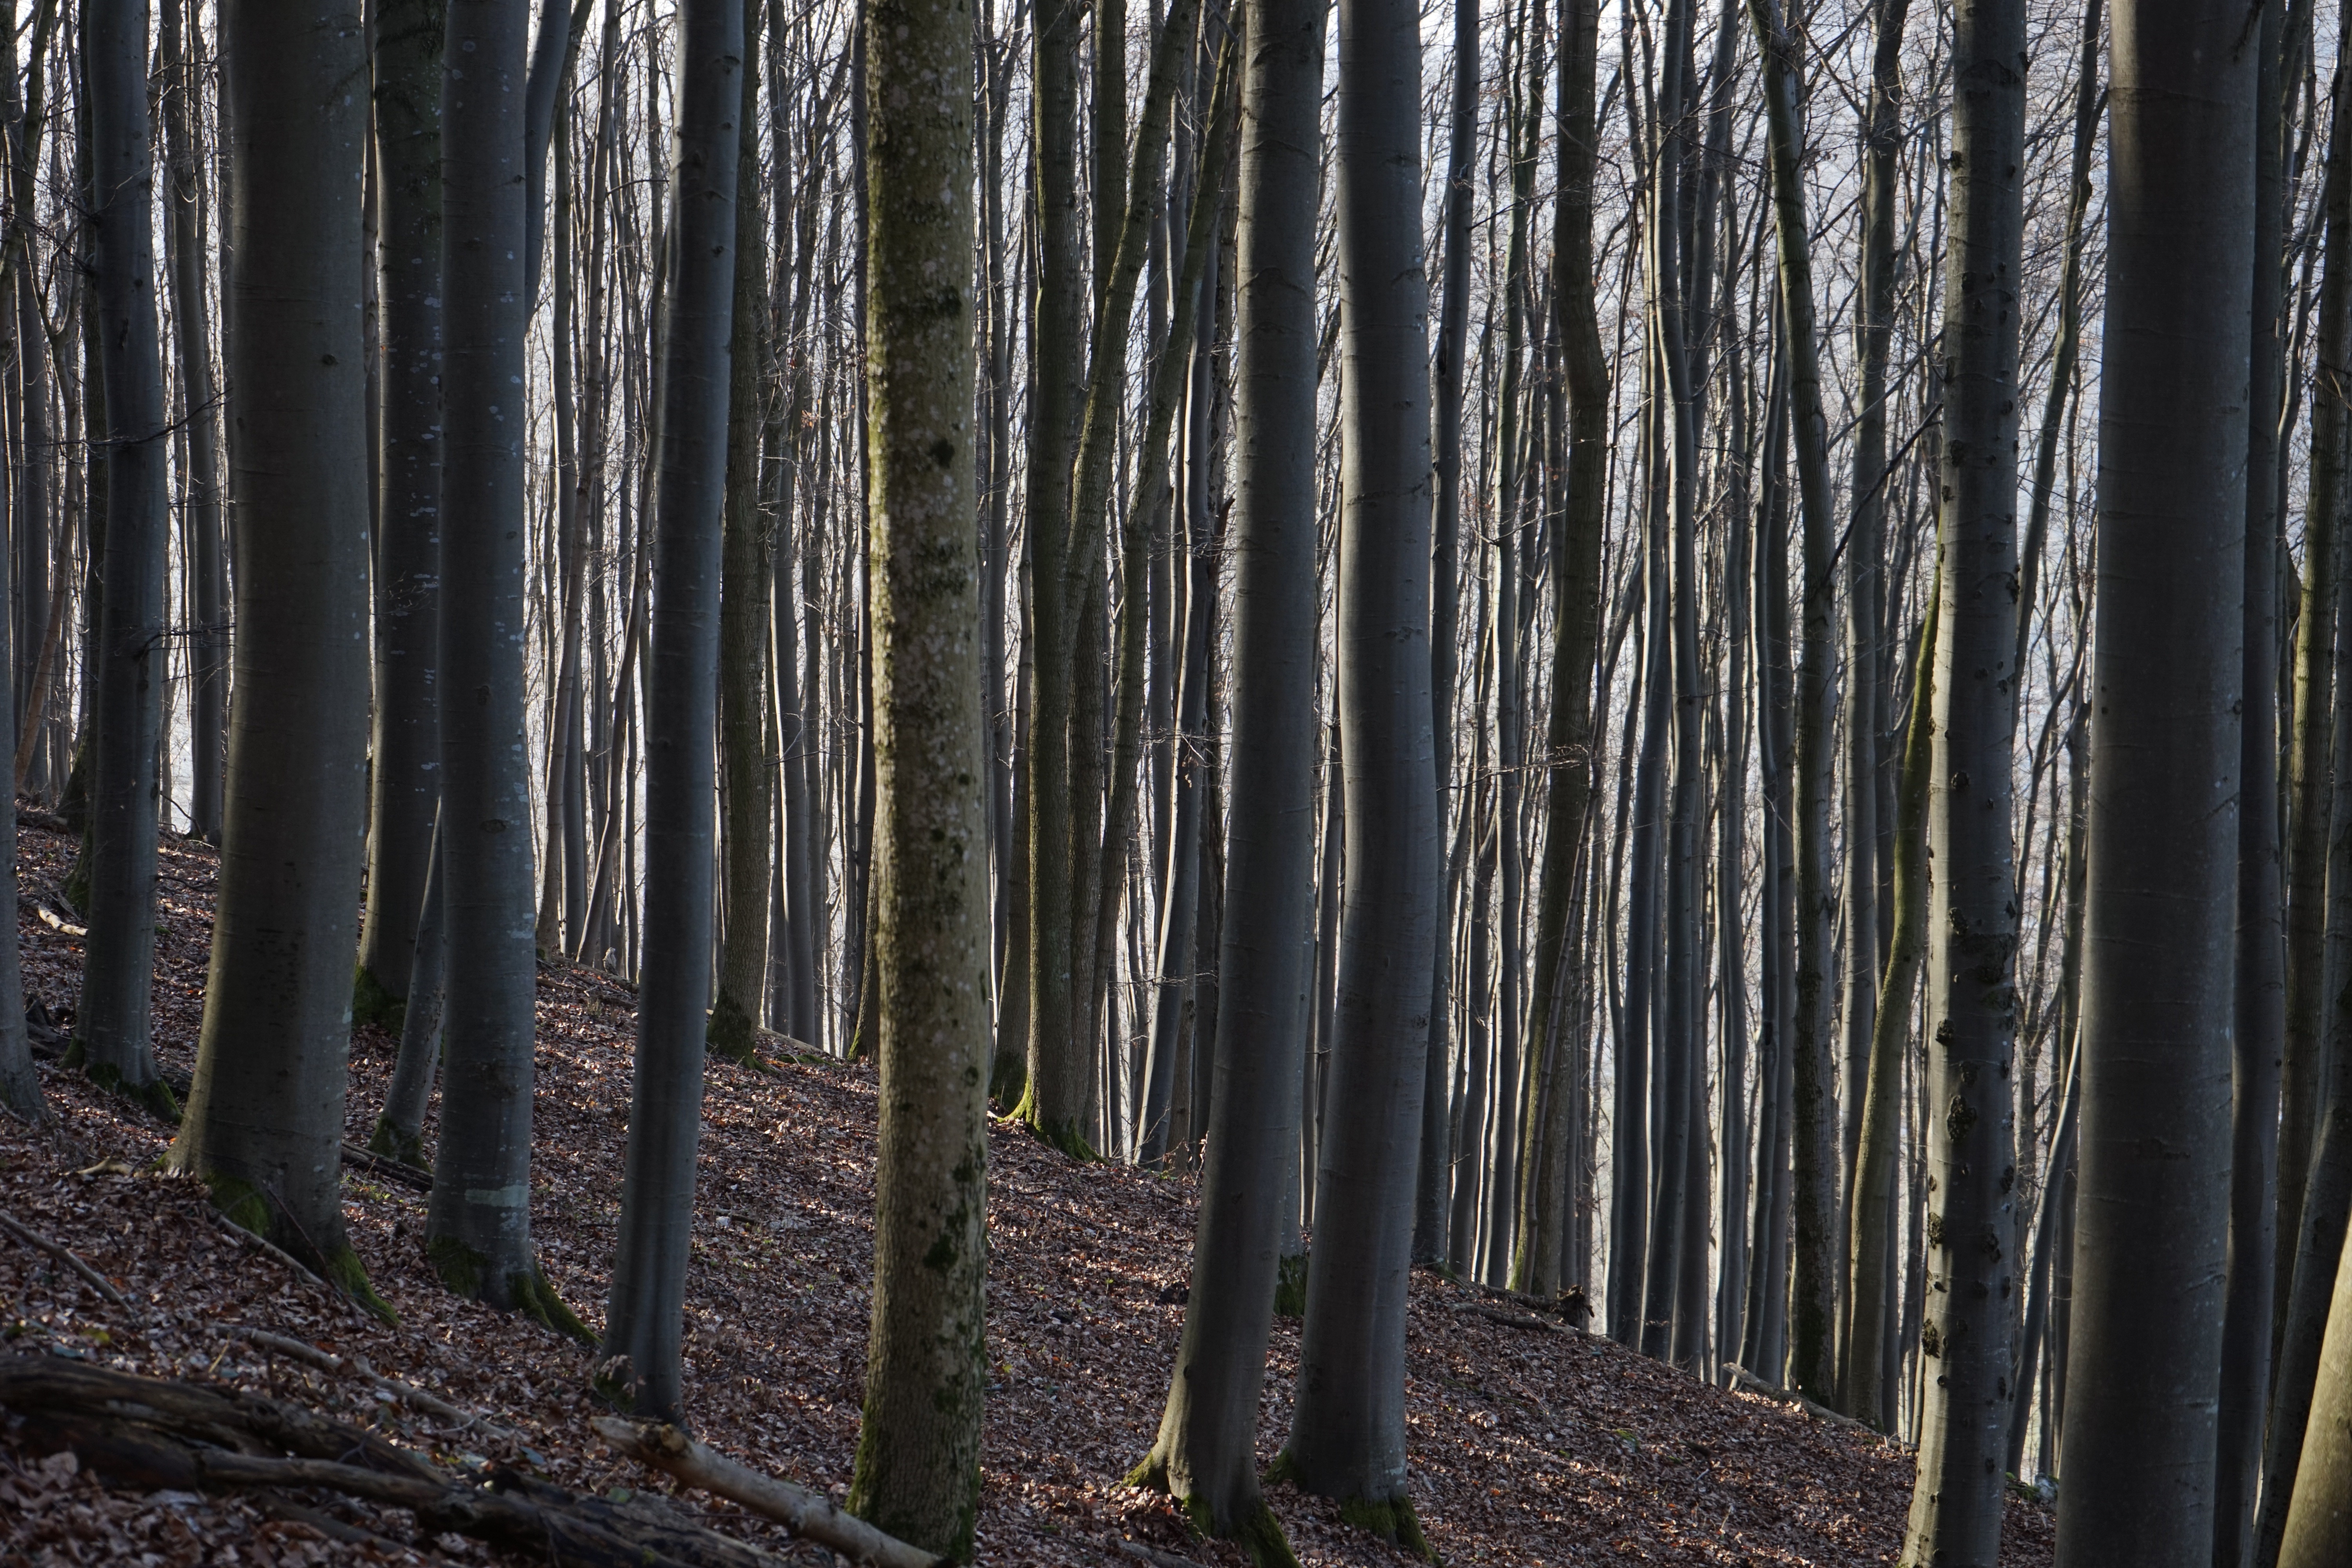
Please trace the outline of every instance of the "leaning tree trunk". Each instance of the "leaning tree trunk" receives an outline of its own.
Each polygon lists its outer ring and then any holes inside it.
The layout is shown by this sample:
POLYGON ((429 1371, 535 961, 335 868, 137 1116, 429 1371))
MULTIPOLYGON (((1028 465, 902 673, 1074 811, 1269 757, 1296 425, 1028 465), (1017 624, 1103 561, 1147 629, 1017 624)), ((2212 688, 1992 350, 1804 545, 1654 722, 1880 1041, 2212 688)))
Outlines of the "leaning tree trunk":
POLYGON ((1441 863, 1432 749, 1428 605, 1430 493, 1426 299, 1421 237, 1419 11, 1408 0, 1340 0, 1336 177, 1341 319, 1343 459, 1337 653, 1340 718, 1349 753, 1345 802, 1349 862, 1343 893, 1337 996, 1311 1268, 1290 1436, 1278 1465, 1305 1490, 1339 1500, 1378 1534, 1426 1553, 1406 1487, 1404 1396, 1405 1304, 1441 863))
POLYGON ((1904 1563, 1995 1568, 1999 1555, 2010 1405, 2013 1315, 2021 1279, 2012 1249, 2015 1172, 2012 1073, 2017 1013, 2014 965, 2019 925, 2011 820, 2017 551, 2018 369, 2021 268, 2026 17, 2023 0, 1969 0, 1954 10, 1951 210, 1938 375, 1945 413, 1938 489, 1943 547, 1938 575, 1935 661, 1929 810, 1929 976, 1926 994, 1927 1137, 1927 1313, 1921 1337, 1924 1407, 1904 1563))
POLYGON ((1247 58, 1237 247, 1234 660, 1231 791, 1212 1091, 1189 1304, 1156 1445, 1136 1476, 1163 1484, 1212 1534, 1244 1539, 1261 1565, 1291 1561, 1279 1526, 1259 1495, 1255 1438, 1286 1218, 1294 1218, 1301 1074, 1299 1010, 1312 971, 1318 534, 1316 520, 1315 217, 1318 187, 1323 13, 1319 0, 1279 0, 1249 15, 1254 33, 1244 52, 1230 43, 1220 72, 1188 231, 1176 342, 1189 337, 1231 134, 1225 109, 1237 58, 1247 58))
POLYGON ((444 187, 444 493, 449 513, 465 521, 443 537, 440 658, 445 939, 447 944, 444 1098, 425 1232, 427 1255, 451 1290, 581 1332, 540 1271, 531 1248, 529 1215, 536 973, 530 793, 525 731, 525 424, 515 400, 524 374, 528 314, 523 293, 522 94, 528 0, 450 0, 443 76, 444 187))
POLYGON ((373 578, 375 669, 365 909, 353 996, 355 1016, 394 1022, 408 999, 439 792, 440 722, 438 689, 442 461, 441 393, 442 228, 441 56, 448 0, 383 0, 376 12, 373 58, 382 266, 379 281, 381 485, 373 578))
POLYGON ((344 1237, 340 1180, 349 1032, 349 958, 356 934, 366 805, 368 482, 362 326, 350 295, 363 266, 360 208, 367 123, 363 99, 346 86, 365 70, 365 39, 338 0, 321 0, 299 18, 257 0, 232 0, 223 8, 224 109, 236 178, 228 235, 238 254, 226 348, 236 516, 235 678, 217 905, 198 1059, 171 1167, 203 1177, 227 1214, 373 1302, 360 1263, 344 1237))
POLYGON ((876 1180, 875 1281, 861 1439, 847 1501, 851 1510, 915 1545, 963 1561, 973 1552, 984 1394, 985 1103, 992 1051, 987 979, 991 960, 981 584, 972 439, 975 305, 972 106, 973 33, 969 9, 944 0, 871 0, 865 17, 873 105, 866 148, 869 407, 873 500, 877 804, 873 889, 881 1108, 876 1180))
POLYGON ((631 1110, 618 1238, 597 1383, 639 1414, 675 1423, 682 1419, 682 1311, 690 1245, 710 976, 716 731, 722 535, 728 477, 731 314, 738 272, 740 118, 756 99, 745 87, 744 0, 685 0, 679 16, 680 106, 669 195, 675 264, 665 296, 657 396, 659 414, 646 737, 646 908, 631 1110))
POLYGON ((1790 374, 1790 418, 1796 454, 1802 546, 1794 750, 1796 929, 1795 1010, 1791 1041, 1794 1244, 1790 1323, 1792 1386, 1821 1401, 1832 1398, 1835 1380, 1837 1124, 1828 998, 1832 901, 1829 882, 1830 765, 1829 689, 1833 658, 1832 583, 1836 527, 1829 482, 1808 226, 1801 170, 1801 132, 1797 115, 1797 57, 1776 0, 1749 0, 1763 60, 1770 183, 1790 374))
MULTIPOLYGON (((770 942, 772 791, 767 751, 767 682, 773 564, 770 524, 761 515, 761 340, 767 311, 768 282, 764 225, 756 177, 739 186, 727 430, 719 668, 719 746, 726 816, 720 844, 724 932, 709 1026, 709 1047, 741 1062, 755 1059, 755 1030, 763 1015, 770 942)), ((743 90, 738 164, 757 169, 759 82, 756 0, 745 0, 743 90)))
POLYGON ((2320 1356, 2315 1391, 2276 1560, 2279 1568, 2334 1568, 2352 1559, 2352 1250, 2348 1250, 2336 1273, 2325 1343, 2320 1356))
POLYGON ((95 0, 83 14, 90 190, 94 205, 97 353, 105 387, 103 588, 93 660, 84 675, 93 689, 85 962, 74 1055, 91 1078, 170 1117, 177 1110, 160 1079, 152 1048, 152 988, 158 821, 156 799, 161 701, 169 658, 163 608, 168 519, 165 490, 170 434, 164 410, 152 234, 152 174, 147 88, 148 7, 144 0, 95 0))
POLYGON ((2242 656, 2255 72, 2246 11, 2224 0, 2129 0, 2116 7, 2111 52, 2108 277, 2099 453, 2092 773, 2076 1257, 2056 1560, 2062 1568, 2125 1562, 2158 1568, 2209 1563, 2230 1169, 2231 1030, 2242 671, 2242 656))

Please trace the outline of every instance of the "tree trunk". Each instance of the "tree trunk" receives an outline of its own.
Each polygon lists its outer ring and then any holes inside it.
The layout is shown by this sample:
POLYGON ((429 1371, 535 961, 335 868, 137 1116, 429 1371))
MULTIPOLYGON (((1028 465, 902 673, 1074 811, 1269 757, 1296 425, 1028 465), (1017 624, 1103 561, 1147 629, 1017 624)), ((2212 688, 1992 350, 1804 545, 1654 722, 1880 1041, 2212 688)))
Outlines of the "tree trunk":
POLYGON ((1378 1534, 1427 1554, 1405 1488, 1404 1330, 1414 1183, 1442 865, 1431 745, 1427 306, 1421 241, 1419 10, 1402 0, 1340 0, 1336 175, 1343 377, 1339 412, 1344 446, 1337 652, 1340 712, 1351 758, 1346 793, 1350 871, 1343 889, 1336 1016, 1316 1232, 1289 1441, 1278 1463, 1303 1489, 1339 1500, 1378 1534))
POLYGON ((343 1230, 340 1177, 349 1029, 348 959, 356 933, 365 812, 367 475, 362 326, 350 297, 363 265, 360 207, 367 130, 363 98, 340 89, 365 70, 365 37, 346 9, 324 4, 294 19, 280 7, 231 0, 221 18, 226 122, 238 176, 229 225, 240 255, 226 350, 238 509, 235 660, 240 699, 232 716, 218 902, 203 1028, 189 1102, 169 1159, 172 1169, 201 1176, 229 1216, 373 1302, 343 1230))
MULTIPOLYGON (((674 1423, 682 1418, 681 1320, 691 1235, 710 976, 716 732, 722 535, 728 494, 732 307, 740 299, 739 174, 742 116, 757 96, 746 84, 745 0, 686 0, 678 17, 679 112, 669 194, 675 267, 665 299, 657 395, 659 412, 647 728, 646 932, 636 1013, 636 1043, 619 1229, 598 1381, 636 1413, 674 1423)), ((765 958, 764 929, 754 953, 765 958)), ((764 780, 755 796, 765 812, 764 780)))
POLYGON ((105 547, 95 657, 85 668, 92 696, 85 970, 76 1026, 76 1056, 90 1078, 168 1116, 177 1110, 158 1076, 151 1038, 157 820, 157 752, 168 643, 163 634, 168 438, 160 356, 146 61, 149 14, 145 0, 99 0, 83 12, 84 51, 95 247, 97 354, 104 380, 105 547))
POLYGON ((1792 1114, 1794 1246, 1790 1313, 1792 1387, 1822 1402, 1832 1399, 1835 1383, 1837 1124, 1828 998, 1832 899, 1829 884, 1830 728, 1828 712, 1833 608, 1831 580, 1835 529, 1826 463, 1826 426, 1814 321, 1810 239, 1801 174, 1801 132, 1797 118, 1797 58, 1776 0, 1749 0, 1762 58, 1768 120, 1769 160, 1790 374, 1790 422, 1795 447, 1803 540, 1795 710, 1795 942, 1792 1114))
POLYGON ((772 789, 767 743, 767 682, 773 564, 772 542, 761 505, 762 364, 761 353, 769 289, 764 224, 759 188, 758 0, 745 0, 743 92, 739 165, 756 171, 740 188, 733 291, 719 660, 719 741, 726 817, 720 837, 724 934, 709 1027, 710 1047, 742 1061, 754 1057, 754 1029, 763 1016, 770 941, 772 789))
POLYGON ((376 684, 373 721, 366 901, 354 994, 354 1016, 393 1021, 408 996, 440 784, 438 663, 441 536, 442 403, 442 226, 441 58, 448 0, 383 0, 376 14, 373 64, 383 269, 380 280, 382 486, 373 577, 376 684))
POLYGON ((1255 1437, 1285 1221, 1297 1215, 1289 1173, 1296 1168, 1300 1084, 1299 1008, 1311 974, 1318 625, 1315 438, 1315 215, 1319 167, 1323 15, 1319 0, 1281 0, 1249 16, 1255 31, 1245 53, 1227 44, 1185 247, 1186 273, 1195 274, 1216 240, 1212 226, 1229 136, 1225 110, 1234 62, 1246 57, 1238 247, 1234 665, 1230 840, 1208 1139, 1186 1319, 1156 1446, 1138 1473, 1163 1483, 1213 1534, 1244 1539, 1262 1563, 1286 1559, 1280 1528, 1259 1497, 1255 1437))
POLYGON ((2244 480, 2252 217, 2254 62, 2244 9, 2211 0, 2134 0, 2116 8, 2111 59, 2108 290, 2104 340, 2095 637, 2095 750, 2092 764, 2077 1278, 2056 1560, 2062 1568, 2123 1561, 2157 1568, 2211 1562, 2212 1480, 2230 1173, 2230 1039, 2241 731, 2244 480))
POLYGON ((2012 1065, 2017 1019, 2015 958, 2020 921, 2011 836, 2016 631, 2018 387, 2024 148, 2026 22, 2023 0, 1971 0, 1954 12, 1950 216, 1938 372, 1945 414, 1938 485, 1941 504, 1928 826, 1930 857, 1927 1100, 1927 1309, 1921 1341, 1925 1411, 1903 1562, 1993 1568, 1999 1560, 2016 1299, 2012 1065))
POLYGON ((528 0, 450 0, 443 72, 444 191, 444 495, 448 513, 468 520, 443 538, 440 658, 445 937, 448 947, 443 1110, 426 1226, 426 1253, 451 1290, 576 1331, 577 1325, 540 1274, 531 1248, 529 1216, 535 987, 530 789, 525 732, 525 424, 513 403, 525 366, 523 126, 520 110, 528 0))
POLYGON ((990 1060, 987 781, 982 693, 982 632, 972 448, 974 231, 971 99, 973 31, 968 9, 930 0, 873 0, 865 18, 874 106, 867 149, 869 307, 867 319, 874 533, 877 787, 874 871, 882 1114, 876 1178, 875 1283, 863 1427, 847 1506, 893 1535, 961 1560, 971 1556, 979 1493, 983 1384, 985 1098, 990 1060))
POLYGON ((2315 1396, 2276 1561, 2280 1568, 2332 1568, 2352 1557, 2352 1268, 2338 1266, 2324 1347, 2320 1355, 2315 1396))
POLYGON ((430 1169, 422 1143, 422 1128, 439 1063, 447 956, 443 924, 442 876, 438 848, 439 826, 436 815, 423 904, 417 922, 416 953, 409 1002, 405 1005, 394 1073, 368 1145, 370 1152, 423 1169, 430 1169))

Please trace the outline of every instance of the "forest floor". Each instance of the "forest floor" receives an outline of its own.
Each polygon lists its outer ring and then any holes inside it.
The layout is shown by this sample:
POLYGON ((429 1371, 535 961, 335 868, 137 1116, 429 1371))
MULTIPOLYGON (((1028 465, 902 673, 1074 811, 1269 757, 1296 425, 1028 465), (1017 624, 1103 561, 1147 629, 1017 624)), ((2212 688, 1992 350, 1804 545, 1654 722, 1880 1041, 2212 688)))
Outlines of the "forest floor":
MULTIPOLYGON (((45 1254, 0 1235, 0 1333, 13 1352, 47 1352, 142 1373, 230 1383, 373 1422, 393 1437, 450 1458, 503 1458, 578 1489, 672 1489, 593 1437, 583 1349, 546 1331, 446 1295, 422 1257, 423 1194, 347 1167, 344 1210, 352 1241, 400 1324, 388 1327, 225 1229, 195 1184, 154 1170, 171 1129, 45 1062, 52 1125, 34 1131, 0 1116, 0 1207, 114 1280, 130 1305, 116 1308, 45 1254), (324 1373, 239 1336, 242 1326, 308 1342, 488 1415, 516 1434, 503 1441, 421 1425, 351 1373, 324 1373)), ((1752 1395, 1721 1391, 1611 1343, 1417 1275, 1408 1330, 1411 1490, 1430 1542, 1446 1563, 1866 1564, 1894 1561, 1911 1488, 1912 1458, 1899 1447, 1752 1395)), ((990 1383, 979 1559, 989 1564, 1104 1567, 1146 1560, 1121 1542, 1204 1565, 1245 1563, 1237 1548, 1196 1539, 1167 1500, 1121 1484, 1152 1440, 1181 1326, 1195 1194, 1188 1179, 1070 1162, 1009 1125, 991 1132, 990 1383)), ((688 1405, 698 1437, 755 1468, 842 1495, 856 1445, 867 1322, 877 1081, 868 1067, 784 1060, 762 1073, 715 1060, 709 1078, 687 1330, 688 1405)), ((351 1546, 246 1498, 107 1492, 66 1453, 43 1458, 0 1416, 0 1563, 488 1563, 487 1551, 453 1534, 415 1540, 405 1515, 339 1500, 313 1505, 389 1540, 385 1547, 351 1546)), ((593 1329, 605 1302, 630 1088, 633 994, 606 975, 557 967, 540 975, 532 1226, 548 1277, 593 1329)), ((168 1073, 190 1071, 201 1021, 215 859, 205 846, 165 841, 160 890, 154 1036, 168 1073)), ((21 939, 28 999, 58 1013, 78 997, 80 950, 58 894, 73 844, 29 824, 21 835, 21 939)), ((1268 1498, 1307 1568, 1410 1562, 1286 1485, 1268 1498)), ((348 1137, 363 1144, 389 1077, 394 1038, 364 1027, 353 1040, 348 1137)), ((1276 1325, 1259 1446, 1270 1461, 1286 1429, 1298 1324, 1276 1325)), ((2052 1516, 2013 1497, 2001 1562, 2021 1568, 2051 1560, 2052 1516)), ((810 1564, 835 1559, 726 1504, 701 1500, 707 1522, 810 1564)))

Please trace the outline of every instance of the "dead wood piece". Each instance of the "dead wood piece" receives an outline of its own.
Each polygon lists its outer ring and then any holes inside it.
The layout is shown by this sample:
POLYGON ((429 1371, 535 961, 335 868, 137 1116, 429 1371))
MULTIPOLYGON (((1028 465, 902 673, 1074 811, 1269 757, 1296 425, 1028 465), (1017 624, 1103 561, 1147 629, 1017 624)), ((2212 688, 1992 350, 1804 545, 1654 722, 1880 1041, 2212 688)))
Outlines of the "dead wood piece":
POLYGON ((1195 1560, 1158 1550, 1138 1542, 1119 1538, 1111 1538, 1106 1542, 1116 1554, 1150 1564, 1156 1568, 1207 1568, 1195 1560))
POLYGON ((277 1260, 291 1271, 321 1286, 355 1318, 365 1321, 367 1314, 351 1297, 293 1256, 268 1240, 251 1232, 215 1208, 213 1214, 220 1226, 242 1245, 277 1260))
POLYGON ((634 1491, 619 1500, 588 1494, 575 1494, 510 1468, 493 1466, 489 1482, 496 1490, 548 1507, 560 1507, 625 1537, 710 1568, 782 1568, 782 1558, 700 1525, 656 1494, 634 1491))
POLYGON ((234 1331, 252 1343, 331 1373, 349 1371, 417 1410, 458 1428, 477 1428, 486 1435, 519 1443, 524 1440, 520 1433, 453 1404, 420 1387, 376 1373, 363 1356, 347 1358, 296 1340, 247 1325, 233 1325, 234 1331))
POLYGON ((346 1166, 355 1166, 384 1180, 415 1192, 429 1194, 432 1184, 430 1173, 376 1153, 347 1142, 341 1144, 341 1162, 346 1166))
POLYGON ((1514 1311, 1472 1300, 1447 1303, 1449 1310, 1472 1314, 1506 1325, 1549 1333, 1567 1332, 1562 1324, 1527 1312, 1514 1311))
POLYGON ((382 1553, 396 1556, 411 1550, 402 1543, 294 1501, 283 1496, 265 1491, 254 1499, 264 1512, 274 1518, 310 1528, 331 1540, 348 1544, 371 1547, 382 1553))
POLYGON ((635 1423, 614 1417, 596 1417, 591 1424, 598 1435, 618 1450, 666 1472, 679 1480, 719 1495, 785 1525, 795 1533, 830 1548, 853 1563, 885 1568, 933 1568, 946 1560, 903 1542, 840 1510, 828 1498, 789 1482, 758 1473, 705 1447, 670 1424, 635 1423))
POLYGON ((124 1296, 100 1274, 61 1244, 54 1241, 25 1226, 5 1211, 0 1211, 0 1226, 20 1241, 52 1257, 68 1267, 81 1279, 111 1303, 128 1309, 131 1305, 124 1296))
POLYGON ((67 921, 44 905, 36 905, 36 911, 42 923, 68 937, 77 939, 86 938, 88 934, 88 926, 67 921))
POLYGON ((1794 1406, 1814 1418, 1834 1426, 1868 1432, 1873 1430, 1864 1423, 1835 1412, 1796 1392, 1768 1383, 1737 1363, 1726 1362, 1722 1369, 1731 1379, 1734 1386, 1782 1404, 1794 1406))

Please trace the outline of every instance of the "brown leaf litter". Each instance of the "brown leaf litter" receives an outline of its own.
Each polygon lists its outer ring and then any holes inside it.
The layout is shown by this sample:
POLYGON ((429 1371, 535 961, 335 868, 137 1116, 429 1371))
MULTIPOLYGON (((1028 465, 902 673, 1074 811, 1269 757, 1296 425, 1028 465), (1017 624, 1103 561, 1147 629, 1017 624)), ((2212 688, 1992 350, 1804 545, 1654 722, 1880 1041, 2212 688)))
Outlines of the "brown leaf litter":
MULTIPOLYGON (((222 1382, 299 1400, 460 1465, 503 1459, 578 1489, 670 1489, 670 1483, 611 1453, 590 1433, 585 1352, 552 1333, 446 1294, 422 1258, 423 1195, 362 1169, 344 1172, 349 1236, 401 1324, 383 1326, 226 1227, 196 1184, 153 1170, 171 1130, 45 1062, 53 1125, 33 1131, 0 1116, 0 1207, 100 1271, 129 1299, 118 1308, 55 1258, 0 1233, 0 1331, 10 1351, 48 1351, 136 1372, 222 1382), (417 1386, 487 1422, 465 1427, 398 1399, 382 1379, 417 1386), (242 1327, 297 1340, 345 1359, 331 1372, 238 1332, 242 1327)), ((1869 1564, 1894 1561, 1912 1482, 1907 1452, 1751 1395, 1717 1390, 1595 1336, 1532 1329, 1441 1280, 1415 1277, 1409 1331, 1411 1492, 1432 1544, 1446 1563, 1869 1564)), ((1009 1125, 991 1131, 990 1388, 979 1557, 988 1564, 1133 1564, 1123 1540, 1209 1566, 1246 1563, 1234 1546, 1195 1539, 1170 1502, 1120 1483, 1153 1436, 1181 1325, 1195 1195, 1189 1179, 1069 1162, 1009 1125)), ((870 1067, 785 1061, 765 1075, 715 1060, 708 1079, 686 1340, 688 1408, 699 1438, 745 1464, 841 1496, 856 1444, 867 1324, 876 1084, 870 1067)), ((406 1514, 320 1495, 298 1500, 109 1492, 65 1455, 37 1455, 0 1418, 0 1561, 35 1565, 488 1562, 484 1549, 453 1535, 418 1541, 406 1514)), ((548 1277, 593 1328, 601 1319, 615 1230, 630 1082, 633 994, 605 974, 556 967, 541 973, 532 1226, 548 1277)), ((166 839, 160 879, 154 1036, 167 1071, 190 1070, 201 1020, 215 858, 205 847, 166 839)), ((77 999, 81 947, 58 895, 74 845, 29 826, 22 834, 20 944, 29 997, 57 1011, 77 999)), ((1410 1562, 1286 1485, 1268 1498, 1307 1567, 1410 1562)), ((363 1144, 390 1075, 394 1040, 365 1027, 354 1037, 346 1135, 363 1144)), ((1270 1461, 1286 1428, 1298 1325, 1276 1323, 1259 1445, 1270 1461)), ((832 1557, 727 1504, 692 1497, 712 1525, 812 1564, 832 1557)), ((2049 1512, 2012 1499, 2002 1563, 2039 1568, 2053 1552, 2049 1512)))

